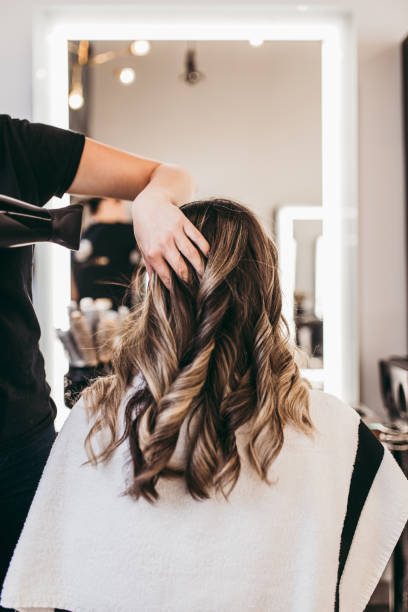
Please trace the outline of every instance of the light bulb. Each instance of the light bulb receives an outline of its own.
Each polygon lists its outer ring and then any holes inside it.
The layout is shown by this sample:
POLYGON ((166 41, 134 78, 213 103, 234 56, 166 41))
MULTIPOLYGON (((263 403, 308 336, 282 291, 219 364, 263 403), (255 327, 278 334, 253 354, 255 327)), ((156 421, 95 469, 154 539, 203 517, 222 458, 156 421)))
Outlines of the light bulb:
POLYGON ((121 83, 125 85, 128 85, 134 82, 135 78, 135 73, 133 69, 129 67, 121 68, 118 74, 118 77, 121 83))
POLYGON ((260 47, 264 42, 264 40, 262 38, 258 37, 252 37, 249 41, 250 45, 254 47, 260 47))
POLYGON ((84 102, 84 98, 82 93, 74 90, 70 93, 68 103, 69 103, 69 107, 73 110, 77 110, 81 108, 83 106, 84 102))
POLYGON ((133 41, 130 46, 130 50, 133 55, 142 56, 146 55, 149 53, 150 49, 151 46, 149 41, 145 40, 136 40, 138 41, 133 41))

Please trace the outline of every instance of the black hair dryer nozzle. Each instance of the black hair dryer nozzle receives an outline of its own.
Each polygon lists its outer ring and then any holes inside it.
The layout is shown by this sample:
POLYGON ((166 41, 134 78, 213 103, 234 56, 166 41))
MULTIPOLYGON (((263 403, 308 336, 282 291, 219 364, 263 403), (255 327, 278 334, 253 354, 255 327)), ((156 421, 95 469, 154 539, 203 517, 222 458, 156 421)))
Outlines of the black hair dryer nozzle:
POLYGON ((47 209, 35 206, 0 194, 0 248, 16 247, 43 242, 54 242, 72 250, 78 250, 80 241, 83 209, 82 205, 78 204, 56 209, 47 209))

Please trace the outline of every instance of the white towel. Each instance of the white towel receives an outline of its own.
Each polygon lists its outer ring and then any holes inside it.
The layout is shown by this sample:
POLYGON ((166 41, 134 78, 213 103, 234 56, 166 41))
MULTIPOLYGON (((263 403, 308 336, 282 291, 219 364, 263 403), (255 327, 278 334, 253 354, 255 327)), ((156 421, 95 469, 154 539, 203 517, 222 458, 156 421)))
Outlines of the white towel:
POLYGON ((129 466, 128 445, 119 447, 110 461, 97 467, 82 464, 87 460, 83 442, 90 426, 81 401, 75 406, 53 448, 10 567, 1 598, 1 605, 23 611, 63 609, 75 612, 245 612, 250 610, 280 612, 363 612, 408 518, 408 482, 396 462, 361 422, 357 413, 332 396, 311 390, 311 417, 318 431, 313 440, 287 426, 283 448, 270 470, 271 487, 261 481, 244 456, 245 427, 236 435, 242 461, 241 474, 228 502, 218 496, 206 501, 194 501, 186 491, 182 479, 159 480, 160 500, 154 505, 122 495, 129 466))

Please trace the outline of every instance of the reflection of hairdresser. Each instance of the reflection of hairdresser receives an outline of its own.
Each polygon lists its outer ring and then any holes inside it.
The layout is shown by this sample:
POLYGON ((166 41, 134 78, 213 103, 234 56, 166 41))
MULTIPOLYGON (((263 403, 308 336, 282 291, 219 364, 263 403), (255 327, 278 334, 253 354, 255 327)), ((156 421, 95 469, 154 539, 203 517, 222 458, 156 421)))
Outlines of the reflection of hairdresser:
MULTIPOLYGON (((88 139, 79 134, 40 124, 33 124, 0 114, 0 193, 23 200, 41 207, 54 195, 61 197, 65 192, 133 200, 132 213, 135 235, 148 268, 154 268, 166 285, 170 283, 170 267, 184 278, 188 272, 182 254, 202 273, 202 260, 193 243, 204 252, 209 244, 176 206, 192 198, 195 183, 184 169, 123 152, 88 139)), ((43 358, 39 349, 40 328, 32 306, 31 279, 33 252, 32 246, 0 249, 0 514, 0 586, 55 436, 54 425, 55 407, 50 397, 50 389, 46 382, 43 358)))
POLYGON ((79 250, 72 253, 73 287, 73 298, 80 301, 83 297, 102 298, 111 298, 114 309, 123 304, 130 307, 132 302, 129 290, 129 285, 132 275, 141 262, 140 252, 137 248, 132 225, 129 221, 129 213, 125 202, 114 198, 91 198, 85 203, 90 212, 90 223, 83 233, 79 250))

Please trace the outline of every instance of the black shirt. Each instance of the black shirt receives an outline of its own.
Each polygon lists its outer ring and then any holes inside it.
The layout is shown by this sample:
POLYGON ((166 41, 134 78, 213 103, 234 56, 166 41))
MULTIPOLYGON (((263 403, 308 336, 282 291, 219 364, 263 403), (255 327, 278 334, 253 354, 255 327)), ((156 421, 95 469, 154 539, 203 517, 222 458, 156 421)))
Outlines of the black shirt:
MULTIPOLYGON (((39 349, 40 328, 32 305, 32 276, 33 246, 0 249, 0 450, 4 449, 50 424, 55 416, 55 407, 49 396, 50 389, 45 379, 44 361, 39 349)), ((73 182, 83 150, 85 139, 83 135, 49 126, 11 118, 0 114, 0 193, 23 200, 41 207, 54 195, 61 197, 73 182)))
POLYGON ((115 309, 122 304, 132 306, 131 296, 129 286, 133 272, 140 262, 140 256, 137 248, 132 224, 124 223, 103 223, 99 222, 91 225, 83 232, 79 251, 72 254, 72 265, 74 277, 80 299, 84 297, 101 298, 110 298, 115 309))

